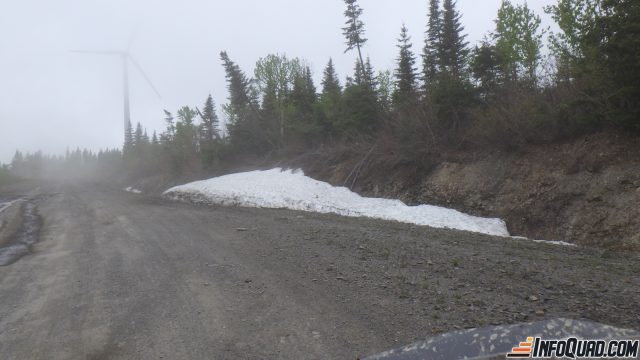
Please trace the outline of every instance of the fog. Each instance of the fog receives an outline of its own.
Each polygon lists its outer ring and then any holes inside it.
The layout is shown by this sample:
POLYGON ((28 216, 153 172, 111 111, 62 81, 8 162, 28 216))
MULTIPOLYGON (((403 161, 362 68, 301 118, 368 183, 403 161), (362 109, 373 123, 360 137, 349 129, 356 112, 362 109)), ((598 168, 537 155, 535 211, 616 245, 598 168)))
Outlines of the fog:
MULTIPOLYGON (((57 155, 75 147, 94 149, 121 147, 123 115, 121 62, 118 58, 73 53, 69 50, 124 50, 131 40, 131 54, 142 66, 161 94, 159 99, 133 66, 130 73, 132 123, 140 122, 150 133, 163 128, 163 109, 174 111, 182 105, 200 106, 210 92, 219 106, 226 101, 226 84, 218 53, 225 49, 249 76, 257 59, 270 53, 283 53, 308 60, 312 66, 318 86, 322 69, 331 56, 342 79, 352 73, 355 53, 344 54, 344 39, 342 33, 344 4, 342 0, 208 1, 204 0, 154 1, 21 0, 5 3, 0 15, 0 162, 8 163, 17 149, 30 152, 40 150, 57 155)), ((427 0, 407 0, 395 1, 361 0, 368 39, 364 52, 369 55, 376 70, 393 69, 397 53, 395 45, 402 23, 406 23, 413 38, 414 52, 419 53, 423 42, 427 12, 427 0)), ((474 45, 491 29, 500 0, 458 0, 469 42, 474 45)), ((531 0, 528 5, 543 17, 545 27, 551 25, 541 8, 552 0, 531 0)))

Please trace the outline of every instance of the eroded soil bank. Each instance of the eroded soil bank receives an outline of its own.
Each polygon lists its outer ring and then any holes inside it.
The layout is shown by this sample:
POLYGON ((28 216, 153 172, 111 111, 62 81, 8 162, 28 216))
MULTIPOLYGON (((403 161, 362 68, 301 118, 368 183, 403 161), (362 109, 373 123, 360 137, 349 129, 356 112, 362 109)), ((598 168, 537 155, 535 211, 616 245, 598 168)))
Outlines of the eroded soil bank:
POLYGON ((640 147, 636 139, 604 133, 583 137, 567 143, 530 146, 517 151, 451 151, 437 155, 437 159, 430 159, 431 164, 421 169, 412 164, 400 161, 389 161, 390 155, 379 149, 366 153, 329 151, 310 154, 295 161, 293 165, 302 167, 309 176, 338 185, 354 185, 352 189, 366 196, 398 198, 410 204, 426 203, 451 207, 474 215, 500 217, 506 220, 511 234, 538 239, 560 240, 612 250, 640 250, 640 147))

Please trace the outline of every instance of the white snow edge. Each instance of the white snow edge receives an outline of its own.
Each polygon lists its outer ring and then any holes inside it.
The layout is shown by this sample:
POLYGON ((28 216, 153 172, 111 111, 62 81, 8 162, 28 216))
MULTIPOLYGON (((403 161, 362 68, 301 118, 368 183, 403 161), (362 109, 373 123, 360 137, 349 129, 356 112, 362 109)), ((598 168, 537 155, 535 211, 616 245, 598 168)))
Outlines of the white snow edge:
MULTIPOLYGON (((14 200, 5 202, 0 202, 0 214, 4 211, 10 207, 14 204, 19 202, 23 200, 23 198, 19 198, 14 200)), ((2 220, 1 222, 0 220, 0 230, 3 229, 6 224, 6 221, 2 220)))
POLYGON ((21 201, 22 199, 23 198, 19 198, 11 201, 5 202, 0 203, 0 213, 7 209, 15 203, 21 201))
POLYGON ((133 187, 128 187, 124 189, 124 191, 136 194, 140 194, 143 192, 140 190, 136 189, 133 187))
POLYGON ((429 205, 408 206, 398 200, 363 197, 344 187, 335 187, 327 183, 315 180, 306 176, 299 170, 283 170, 275 167, 275 169, 232 174, 174 187, 165 191, 163 195, 173 199, 212 204, 264 208, 284 208, 309 212, 330 213, 352 217, 366 217, 434 227, 462 230, 498 236, 510 236, 503 219, 475 217, 455 210, 429 205))
POLYGON ((512 239, 519 240, 525 240, 532 241, 538 243, 542 243, 546 244, 562 246, 577 247, 578 245, 572 243, 564 242, 566 241, 548 240, 542 240, 532 239, 520 236, 511 236, 512 239))

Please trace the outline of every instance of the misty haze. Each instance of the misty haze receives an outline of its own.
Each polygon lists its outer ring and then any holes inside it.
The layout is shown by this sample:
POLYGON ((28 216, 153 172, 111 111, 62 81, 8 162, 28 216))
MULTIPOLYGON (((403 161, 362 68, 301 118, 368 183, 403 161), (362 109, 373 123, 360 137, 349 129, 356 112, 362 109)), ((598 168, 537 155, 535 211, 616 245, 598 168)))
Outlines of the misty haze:
POLYGON ((442 359, 526 357, 638 358, 640 327, 640 2, 633 0, 457 0, 203 1, 25 1, 6 4, 0 15, 0 356, 9 359, 442 359))

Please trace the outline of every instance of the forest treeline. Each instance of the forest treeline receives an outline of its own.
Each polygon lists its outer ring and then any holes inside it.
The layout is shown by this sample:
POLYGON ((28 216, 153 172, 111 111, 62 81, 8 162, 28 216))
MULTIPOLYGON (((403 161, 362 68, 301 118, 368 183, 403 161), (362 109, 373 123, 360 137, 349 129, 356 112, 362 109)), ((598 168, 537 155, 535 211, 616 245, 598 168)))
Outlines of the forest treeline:
MULTIPOLYGON (((330 57, 323 70, 321 83, 315 85, 309 62, 275 53, 258 59, 252 74, 240 68, 226 52, 219 53, 226 75, 229 101, 221 107, 227 130, 221 130, 218 112, 210 95, 201 107, 184 106, 173 114, 165 110, 165 129, 150 136, 140 125, 127 127, 123 151, 108 151, 97 154, 75 152, 55 161, 96 164, 109 170, 123 166, 131 176, 147 176, 161 173, 179 177, 208 172, 239 156, 285 158, 308 151, 360 143, 383 147, 387 156, 418 165, 427 157, 446 149, 517 148, 527 144, 559 141, 602 129, 638 133, 640 129, 640 3, 636 0, 560 0, 544 9, 556 23, 559 30, 556 34, 542 27, 540 17, 525 4, 503 0, 494 21, 495 27, 479 44, 469 45, 455 0, 428 0, 425 37, 417 47, 422 49, 416 54, 406 26, 402 25, 398 32, 396 66, 394 70, 376 70, 365 55, 367 44, 366 25, 362 20, 363 9, 356 0, 345 0, 345 50, 354 54, 354 71, 342 81, 330 57)), ((13 168, 29 168, 29 157, 42 160, 42 156, 16 154, 13 168)))

